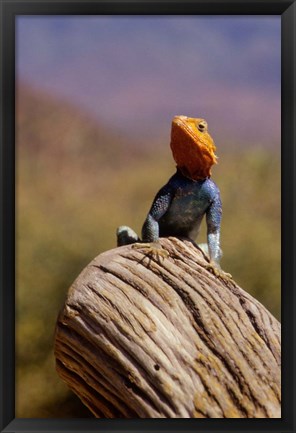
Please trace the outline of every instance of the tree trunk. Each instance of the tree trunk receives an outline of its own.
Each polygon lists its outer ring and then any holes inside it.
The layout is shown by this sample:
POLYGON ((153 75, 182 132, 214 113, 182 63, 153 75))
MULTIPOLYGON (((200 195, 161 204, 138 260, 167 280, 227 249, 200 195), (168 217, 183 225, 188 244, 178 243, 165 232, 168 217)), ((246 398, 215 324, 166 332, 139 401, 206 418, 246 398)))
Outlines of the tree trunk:
POLYGON ((144 250, 124 246, 105 252, 92 261, 78 277, 70 289, 63 309, 58 318, 55 337, 55 351, 57 371, 61 377, 96 417, 123 418, 276 418, 280 416, 280 324, 261 304, 231 281, 225 282, 205 268, 208 262, 203 253, 191 242, 170 238, 161 240, 161 244, 169 253, 169 257, 159 261, 146 255, 144 250))

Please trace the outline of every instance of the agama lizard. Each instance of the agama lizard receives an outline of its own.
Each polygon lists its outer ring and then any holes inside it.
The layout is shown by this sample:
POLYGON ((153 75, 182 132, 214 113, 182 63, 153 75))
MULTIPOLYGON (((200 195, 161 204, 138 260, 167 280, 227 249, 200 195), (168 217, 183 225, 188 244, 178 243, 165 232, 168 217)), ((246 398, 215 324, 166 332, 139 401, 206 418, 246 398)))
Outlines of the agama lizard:
POLYGON ((147 248, 147 252, 158 257, 167 257, 168 253, 158 243, 159 237, 166 237, 170 236, 193 239, 197 237, 202 219, 206 215, 207 231, 207 243, 210 260, 209 268, 217 275, 225 279, 231 278, 231 275, 223 272, 219 264, 222 253, 220 247, 220 232, 222 209, 219 187, 211 180, 211 166, 218 162, 215 153, 216 148, 213 140, 208 131, 208 125, 204 119, 187 117, 182 115, 173 117, 170 146, 177 166, 177 171, 159 191, 155 197, 142 229, 142 242, 136 233, 127 226, 122 226, 117 229, 117 246, 132 244, 136 248, 147 248))

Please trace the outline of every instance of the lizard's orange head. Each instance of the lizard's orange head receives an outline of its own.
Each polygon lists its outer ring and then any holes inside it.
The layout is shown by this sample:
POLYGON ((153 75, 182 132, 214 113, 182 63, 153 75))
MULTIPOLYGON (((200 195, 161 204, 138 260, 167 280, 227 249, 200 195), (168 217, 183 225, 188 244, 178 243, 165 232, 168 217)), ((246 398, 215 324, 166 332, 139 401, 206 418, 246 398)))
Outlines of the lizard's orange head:
POLYGON ((215 154, 216 147, 212 138, 208 132, 208 126, 206 120, 199 118, 191 118, 181 115, 179 116, 175 116, 172 122, 171 139, 171 147, 174 159, 178 167, 184 175, 195 180, 207 178, 211 175, 211 169, 212 165, 217 163, 217 158, 215 154))

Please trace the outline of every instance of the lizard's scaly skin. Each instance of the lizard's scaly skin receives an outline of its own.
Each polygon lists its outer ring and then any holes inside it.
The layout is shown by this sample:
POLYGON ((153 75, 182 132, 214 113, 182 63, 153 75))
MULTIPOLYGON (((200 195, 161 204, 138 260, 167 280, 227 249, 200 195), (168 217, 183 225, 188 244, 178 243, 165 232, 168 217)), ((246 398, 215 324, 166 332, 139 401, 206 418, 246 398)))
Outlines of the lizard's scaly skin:
POLYGON ((144 242, 156 242, 159 237, 166 237, 171 236, 195 239, 197 236, 203 216, 206 215, 208 234, 208 239, 209 254, 211 259, 218 263, 221 255, 220 248, 220 228, 222 209, 219 190, 216 184, 210 178, 197 181, 187 178, 178 170, 172 177, 164 187, 160 189, 155 198, 142 228, 142 238, 144 242))

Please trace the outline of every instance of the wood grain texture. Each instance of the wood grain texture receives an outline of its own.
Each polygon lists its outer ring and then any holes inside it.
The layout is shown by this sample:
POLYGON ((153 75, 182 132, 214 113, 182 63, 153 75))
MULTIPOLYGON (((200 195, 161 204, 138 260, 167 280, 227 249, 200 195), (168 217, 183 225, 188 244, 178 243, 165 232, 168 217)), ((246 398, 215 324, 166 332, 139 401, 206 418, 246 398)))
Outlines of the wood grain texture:
POLYGON ((207 261, 204 255, 193 243, 172 238, 161 239, 162 246, 169 252, 169 257, 159 262, 146 256, 143 251, 125 246, 108 251, 95 258, 82 272, 69 290, 65 304, 58 318, 55 336, 55 355, 58 374, 89 408, 96 417, 153 418, 280 418, 280 324, 261 304, 232 281, 226 283, 206 269, 207 261))

